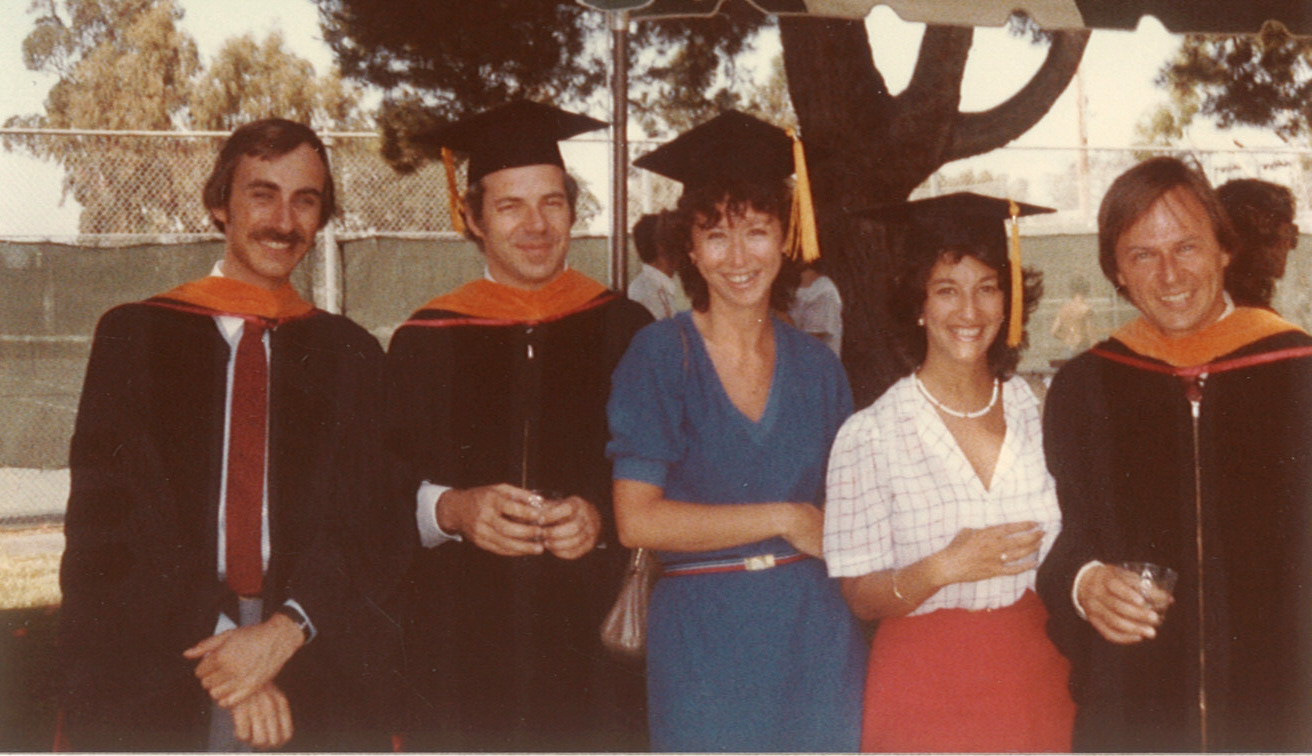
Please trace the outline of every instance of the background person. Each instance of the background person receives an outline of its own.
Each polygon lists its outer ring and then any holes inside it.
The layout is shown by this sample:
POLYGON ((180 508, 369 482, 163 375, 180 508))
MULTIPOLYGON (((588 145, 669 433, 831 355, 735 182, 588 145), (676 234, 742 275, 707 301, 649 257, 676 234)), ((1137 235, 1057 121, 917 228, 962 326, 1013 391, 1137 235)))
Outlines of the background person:
POLYGON ((823 260, 817 260, 805 265, 800 274, 800 282, 793 302, 788 311, 788 315, 796 327, 820 340, 836 354, 841 356, 842 330, 842 300, 835 283, 823 272, 823 260))
POLYGON ((642 271, 629 282, 627 293, 630 299, 646 307, 656 319, 668 318, 680 311, 688 309, 686 300, 682 295, 673 277, 678 263, 668 249, 668 239, 670 218, 668 212, 644 215, 633 227, 634 246, 642 262, 642 271))
POLYGON ((657 751, 851 751, 857 748, 864 646, 860 630, 819 559, 824 466, 832 436, 851 409, 850 389, 837 358, 820 344, 772 315, 771 309, 785 306, 797 279, 797 266, 783 252, 792 195, 786 177, 793 172, 791 140, 782 130, 732 110, 688 132, 634 163, 685 184, 676 212, 681 278, 695 308, 641 331, 616 372, 609 409, 617 518, 625 545, 655 550, 665 571, 651 596, 647 667, 652 746, 657 751))
POLYGON ((1238 305, 1270 308, 1277 281, 1285 275, 1288 254, 1298 245, 1299 226, 1295 223, 1296 206, 1293 195, 1287 187, 1258 179, 1234 179, 1218 187, 1217 194, 1239 237, 1240 241, 1226 270, 1226 289, 1238 305))
POLYGON ((1092 307, 1088 300, 1090 288, 1086 278, 1077 275, 1072 278, 1070 284, 1070 297, 1061 307, 1051 326, 1050 334, 1063 344, 1068 358, 1081 352, 1093 343, 1091 322, 1092 318, 1092 307))
MULTIPOLYGON (((892 302, 898 342, 911 370, 874 403, 845 422, 831 453, 825 521, 825 554, 831 574, 842 578, 844 596, 859 618, 879 621, 870 657, 862 750, 885 752, 1022 752, 1070 750, 1074 706, 1068 693, 1069 665, 1046 636, 1047 613, 1034 591, 1035 572, 1061 526, 1055 488, 1043 461, 1039 402, 1026 381, 1014 376, 1020 347, 1007 344, 1009 321, 1029 317, 1042 291, 1038 273, 1026 272, 1022 291, 1014 293, 1002 221, 1008 214, 1007 201, 973 195, 956 195, 909 203, 903 211, 910 219, 906 261, 893 281, 892 302), (1020 308, 1008 311, 1012 294, 1021 297, 1020 308)), ((1047 209, 1022 205, 1026 214, 1047 209)))

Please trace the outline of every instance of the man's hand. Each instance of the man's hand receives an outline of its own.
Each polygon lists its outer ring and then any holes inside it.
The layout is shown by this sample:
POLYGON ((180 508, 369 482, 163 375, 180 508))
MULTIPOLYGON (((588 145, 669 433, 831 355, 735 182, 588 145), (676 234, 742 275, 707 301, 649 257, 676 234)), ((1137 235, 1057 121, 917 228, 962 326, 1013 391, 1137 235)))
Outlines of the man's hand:
POLYGON ((563 499, 546 502, 543 514, 546 525, 543 540, 546 548, 558 557, 564 559, 576 559, 590 552, 595 546, 601 530, 601 515, 591 503, 578 496, 570 496, 563 499))
POLYGON ((271 682, 287 661, 305 642, 304 634, 292 620, 281 614, 273 614, 269 619, 258 624, 235 629, 207 638, 184 652, 185 657, 192 660, 201 659, 195 673, 214 701, 225 708, 231 708, 271 682))
MULTIPOLYGON (((1156 637, 1156 628, 1163 622, 1163 614, 1154 610, 1152 601, 1141 592, 1140 579, 1129 571, 1110 565, 1099 565, 1086 570, 1076 587, 1076 596, 1090 623, 1107 641, 1119 644, 1131 644, 1156 637)), ((1174 601, 1169 594, 1154 588, 1158 595, 1150 597, 1164 608, 1174 601)))
POLYGON ((475 488, 447 490, 437 502, 437 521, 442 530, 451 533, 458 533, 477 547, 496 554, 510 556, 542 554, 545 549, 543 542, 546 509, 534 504, 542 499, 531 491, 506 484, 499 484, 475 488))
POLYGON ((231 708, 237 739, 257 749, 272 749, 285 745, 293 735, 293 722, 289 704, 284 694, 274 683, 268 683, 231 708))

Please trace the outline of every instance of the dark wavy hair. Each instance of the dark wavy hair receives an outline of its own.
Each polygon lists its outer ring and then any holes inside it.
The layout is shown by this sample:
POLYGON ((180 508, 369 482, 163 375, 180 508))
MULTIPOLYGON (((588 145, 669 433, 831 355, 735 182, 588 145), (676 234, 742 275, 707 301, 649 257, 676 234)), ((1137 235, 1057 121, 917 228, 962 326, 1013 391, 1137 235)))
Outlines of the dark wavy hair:
MULTIPOLYGON (((226 208, 231 195, 233 178, 241 158, 246 156, 269 160, 283 156, 304 144, 309 145, 319 156, 323 163, 326 175, 318 227, 322 228, 338 212, 334 182, 326 148, 315 132, 307 125, 279 118, 270 118, 252 122, 236 129, 224 143, 203 189, 203 201, 207 209, 226 208)), ((225 225, 211 214, 211 220, 220 231, 225 231, 225 225)))
POLYGON ((644 214, 633 226, 631 235, 635 249, 641 261, 650 264, 658 258, 660 240, 658 235, 660 220, 660 214, 644 214))
MULTIPOLYGON (((1023 329, 1021 343, 1015 348, 1006 343, 1011 317, 1010 305, 1012 288, 1011 268, 1005 247, 994 244, 982 244, 944 247, 936 250, 917 242, 913 233, 907 239, 905 252, 892 278, 890 304, 893 326, 891 335, 903 362, 903 375, 909 374, 925 360, 928 345, 926 328, 919 324, 928 295, 927 287, 932 270, 939 262, 956 263, 966 257, 972 257, 997 272, 1004 303, 1004 318, 1000 329, 987 353, 990 370, 994 376, 1005 380, 1015 372, 1022 351, 1028 344, 1028 333, 1023 329)), ((1044 293, 1042 272, 1023 267, 1023 296, 1022 320, 1026 325, 1044 293)))
MULTIPOLYGON (((674 257, 682 286, 695 310, 704 313, 710 306, 709 286, 691 259, 693 226, 708 230, 718 224, 724 215, 738 218, 750 209, 773 216, 779 220, 785 239, 789 228, 793 188, 788 181, 761 182, 721 179, 685 191, 669 217, 669 252, 674 257)), ((791 304, 800 279, 801 265, 785 253, 781 268, 772 285, 770 295, 770 307, 777 311, 786 311, 791 304)))
POLYGON ((1269 307, 1274 293, 1276 281, 1282 273, 1287 254, 1297 242, 1297 227, 1293 225, 1296 211, 1295 200, 1290 189, 1282 185, 1257 179, 1234 179, 1217 188, 1217 196, 1225 209, 1242 243, 1233 253, 1225 274, 1225 288, 1239 305, 1269 307))
POLYGON ((1122 296, 1127 293, 1117 280, 1116 246, 1123 234, 1149 210, 1156 201, 1173 189, 1182 188, 1190 192, 1203 206, 1221 248, 1233 257, 1240 246, 1239 238, 1215 191, 1202 173, 1175 157, 1156 157, 1144 161, 1124 172, 1114 181, 1102 201, 1099 212, 1099 261, 1104 274, 1122 296))

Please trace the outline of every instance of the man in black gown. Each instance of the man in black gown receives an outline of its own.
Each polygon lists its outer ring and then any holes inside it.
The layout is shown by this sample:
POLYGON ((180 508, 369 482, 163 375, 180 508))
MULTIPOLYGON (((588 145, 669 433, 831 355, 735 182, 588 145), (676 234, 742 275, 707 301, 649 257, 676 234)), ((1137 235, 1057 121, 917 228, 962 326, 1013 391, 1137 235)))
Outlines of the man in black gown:
POLYGON ((1063 513, 1063 529, 1039 573, 1039 589, 1051 612, 1050 633, 1073 663, 1072 691, 1079 706, 1074 747, 1088 751, 1312 751, 1312 342, 1307 333, 1267 310, 1234 306, 1223 288, 1225 270, 1238 241, 1206 179, 1174 158, 1156 158, 1130 170, 1115 181, 1100 209, 1100 261, 1107 276, 1140 311, 1141 317, 1062 368, 1048 393, 1044 427, 1046 449, 1063 513), (1173 603, 1117 564, 1149 561, 1178 571, 1173 603))
POLYGON ((225 254, 209 276, 141 302, 122 305, 105 314, 97 327, 71 447, 72 485, 65 526, 60 646, 66 672, 61 738, 72 750, 233 750, 245 745, 323 750, 386 747, 369 733, 370 679, 386 652, 363 598, 377 554, 393 553, 377 536, 387 530, 370 497, 372 471, 379 469, 383 353, 374 338, 344 317, 317 310, 291 288, 289 277, 335 209, 333 185, 323 144, 309 127, 270 118, 241 127, 226 141, 203 195, 215 223, 226 235, 225 254))
POLYGON ((642 683, 638 671, 609 660, 599 642, 599 626, 616 594, 626 558, 616 539, 611 508, 605 407, 612 372, 633 334, 651 319, 645 309, 566 266, 578 187, 564 169, 557 141, 605 124, 550 107, 520 100, 440 130, 435 141, 469 155, 469 187, 462 209, 469 233, 486 258, 486 276, 423 306, 393 336, 388 355, 389 412, 388 445, 399 466, 401 495, 414 502, 422 551, 401 594, 400 611, 405 615, 407 665, 417 701, 407 746, 412 749, 520 751, 634 750, 643 747, 642 683))

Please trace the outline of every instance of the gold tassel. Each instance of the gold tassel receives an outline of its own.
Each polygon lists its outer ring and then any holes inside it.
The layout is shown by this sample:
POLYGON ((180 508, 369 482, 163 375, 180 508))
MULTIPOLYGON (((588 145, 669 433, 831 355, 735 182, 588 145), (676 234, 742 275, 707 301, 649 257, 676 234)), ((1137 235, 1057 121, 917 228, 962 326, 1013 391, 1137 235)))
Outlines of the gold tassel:
POLYGON ((1008 346, 1014 348, 1020 345, 1023 333, 1024 286, 1018 220, 1020 209, 1015 200, 1009 200, 1010 229, 1009 259, 1011 270, 1011 289, 1010 318, 1007 341, 1008 346))
POLYGON ((461 208, 460 194, 458 190, 454 154, 449 148, 443 147, 441 151, 447 179, 452 226, 456 232, 463 235, 467 232, 461 208))
POLYGON ((785 249, 792 258, 801 260, 806 264, 821 258, 815 212, 810 183, 802 141, 797 135, 795 129, 789 128, 786 133, 793 141, 793 150, 796 179, 792 205, 790 227, 785 249))

